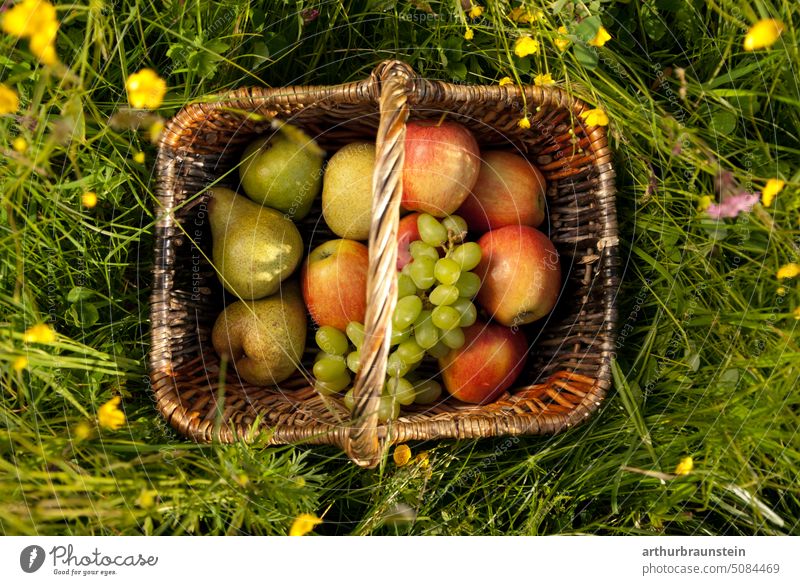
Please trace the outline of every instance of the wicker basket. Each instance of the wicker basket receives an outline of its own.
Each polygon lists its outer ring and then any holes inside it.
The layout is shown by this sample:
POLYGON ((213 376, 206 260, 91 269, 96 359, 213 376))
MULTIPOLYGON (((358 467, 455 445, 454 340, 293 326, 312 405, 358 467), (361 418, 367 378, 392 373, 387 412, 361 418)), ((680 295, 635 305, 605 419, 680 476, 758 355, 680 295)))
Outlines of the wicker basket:
MULTIPOLYGON (((158 214, 151 302, 152 338, 150 377, 158 409, 176 430, 197 441, 252 439, 254 424, 269 431, 272 444, 299 443, 336 444, 357 464, 368 467, 378 464, 387 445, 412 440, 553 434, 584 420, 600 405, 610 387, 610 362, 615 341, 616 307, 619 265, 612 159, 603 127, 586 126, 578 115, 589 107, 556 87, 462 86, 418 78, 404 62, 383 62, 365 81, 341 85, 238 90, 219 103, 188 105, 169 122, 161 138, 157 163, 158 214), (407 409, 389 425, 378 425, 376 407, 385 373, 388 345, 385 340, 396 297, 396 235, 399 217, 405 124, 406 118, 440 118, 443 113, 470 128, 482 148, 510 148, 522 150, 541 169, 548 182, 549 234, 560 254, 565 279, 559 304, 549 318, 526 329, 532 352, 516 389, 485 406, 466 405, 449 398, 433 408, 407 409), (367 340, 361 350, 362 367, 354 385, 355 407, 352 416, 339 399, 320 397, 310 386, 311 350, 304 355, 305 374, 296 374, 277 389, 247 385, 229 371, 223 384, 219 360, 210 343, 210 329, 222 308, 223 292, 210 262, 210 234, 202 191, 213 182, 235 188, 235 167, 246 144, 269 129, 271 118, 286 119, 310 132, 328 152, 356 139, 377 140, 368 281, 367 340), (521 130, 516 123, 527 112, 532 129, 521 130)), ((318 205, 299 226, 308 249, 326 239, 318 205)))

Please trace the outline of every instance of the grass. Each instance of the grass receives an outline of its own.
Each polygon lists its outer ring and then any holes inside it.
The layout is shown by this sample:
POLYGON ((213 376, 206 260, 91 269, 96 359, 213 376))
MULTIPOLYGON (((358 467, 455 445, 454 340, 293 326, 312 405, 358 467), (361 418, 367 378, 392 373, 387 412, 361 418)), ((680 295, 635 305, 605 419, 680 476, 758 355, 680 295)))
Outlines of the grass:
POLYGON ((285 534, 294 516, 309 511, 325 518, 316 532, 328 534, 800 534, 800 418, 798 322, 792 313, 800 306, 798 280, 777 281, 777 268, 800 257, 800 119, 798 5, 790 0, 748 3, 740 0, 529 3, 544 10, 547 19, 528 24, 509 21, 506 3, 490 3, 482 18, 471 22, 475 39, 463 40, 468 19, 455 3, 324 2, 319 5, 272 2, 262 9, 245 0, 127 3, 125 10, 95 0, 59 6, 58 52, 65 69, 41 68, 22 41, 0 36, 2 81, 18 89, 22 103, 19 115, 0 118, 0 323, 0 532, 7 534, 285 534), (557 437, 412 444, 414 453, 428 452, 428 463, 361 471, 331 448, 195 445, 180 438, 156 415, 146 380, 148 298, 155 200, 151 178, 154 149, 144 130, 131 130, 117 113, 125 106, 124 78, 149 65, 168 81, 169 92, 159 114, 167 118, 185 104, 246 85, 326 84, 363 78, 381 59, 404 58, 423 76, 491 84, 506 75, 525 83, 547 70, 561 86, 608 111, 615 158, 625 273, 619 296, 621 326, 614 375, 617 389, 594 419, 557 437), (774 204, 717 222, 698 210, 703 195, 715 195, 715 178, 722 170, 753 191, 775 176, 788 182, 774 204), (556 28, 589 15, 600 17, 613 38, 593 57, 572 46, 562 53, 552 46, 556 28), (747 27, 761 17, 779 17, 787 28, 773 48, 746 54, 741 48, 747 27), (128 424, 116 432, 94 425, 98 407, 114 395, 122 395, 128 424), (52 324, 59 336, 53 344, 25 344, 22 332, 39 321, 52 324), (541 40, 540 53, 521 60, 511 50, 520 30, 541 40), (688 455, 695 461, 691 474, 673 477, 675 466, 688 455), (98 193, 97 208, 80 206, 85 190, 98 193), (9 148, 18 135, 31 145, 23 155, 9 148), (318 8, 319 17, 305 25, 299 13, 318 8), (28 366, 17 372, 11 365, 26 356, 28 366), (144 151, 143 165, 132 157, 144 151))

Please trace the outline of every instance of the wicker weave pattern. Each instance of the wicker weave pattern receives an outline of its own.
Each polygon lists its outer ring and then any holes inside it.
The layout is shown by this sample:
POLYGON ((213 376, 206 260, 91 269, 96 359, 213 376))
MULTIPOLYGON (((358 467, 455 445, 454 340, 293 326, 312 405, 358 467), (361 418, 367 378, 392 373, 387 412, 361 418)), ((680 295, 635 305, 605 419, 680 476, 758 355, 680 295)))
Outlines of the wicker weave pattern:
MULTIPOLYGON (((152 337, 150 376, 159 411, 179 432, 198 441, 248 439, 254 422, 270 429, 272 443, 302 442, 338 444, 358 465, 377 465, 384 445, 415 439, 462 438, 555 433, 588 417, 601 403, 610 385, 610 361, 615 341, 616 311, 615 295, 619 281, 618 233, 614 202, 614 173, 604 128, 585 126, 578 114, 589 107, 556 87, 462 86, 417 78, 405 63, 384 62, 366 81, 338 86, 240 89, 220 103, 188 105, 172 119, 162 135, 157 163, 158 216, 151 302, 152 337), (390 426, 378 426, 374 412, 388 350, 385 333, 395 301, 395 246, 400 195, 398 180, 403 161, 404 122, 409 113, 415 118, 439 118, 443 114, 470 127, 482 148, 515 148, 526 154, 548 178, 549 234, 559 251, 566 280, 559 305, 547 321, 525 328, 533 348, 518 388, 488 406, 471 406, 448 400, 433 408, 410 409, 390 426), (353 140, 375 139, 378 144, 370 241, 369 306, 366 322, 369 351, 362 350, 362 361, 369 364, 355 381, 356 409, 352 416, 338 399, 320 397, 309 387, 308 368, 314 357, 310 351, 304 356, 305 374, 296 375, 276 389, 250 386, 229 373, 222 389, 218 359, 210 344, 210 330, 223 305, 223 294, 210 263, 210 232, 206 219, 204 189, 216 181, 235 188, 235 166, 245 145, 268 130, 272 117, 290 120, 312 134, 329 152, 353 140), (533 128, 522 131, 516 123, 527 111, 533 128)), ((299 227, 309 250, 330 237, 317 205, 299 227)))

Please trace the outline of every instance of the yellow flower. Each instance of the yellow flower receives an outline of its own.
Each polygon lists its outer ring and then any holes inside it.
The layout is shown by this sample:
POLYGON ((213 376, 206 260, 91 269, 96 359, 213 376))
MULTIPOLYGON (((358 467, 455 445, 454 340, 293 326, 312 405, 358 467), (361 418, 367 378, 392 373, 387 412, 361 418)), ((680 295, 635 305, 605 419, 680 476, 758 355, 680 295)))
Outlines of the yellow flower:
POLYGON ((81 421, 74 427, 73 434, 73 438, 78 442, 84 441, 90 437, 92 433, 92 427, 89 423, 85 421, 81 421))
POLYGON ((400 467, 407 465, 411 459, 411 450, 407 445, 403 444, 397 446, 394 450, 393 455, 393 459, 396 465, 400 467))
POLYGON ((167 88, 166 83, 154 70, 147 68, 131 75, 126 82, 126 88, 130 105, 135 108, 152 109, 158 108, 162 103, 167 88))
POLYGON ((506 85, 512 84, 512 81, 510 77, 506 76, 506 77, 501 78, 498 84, 501 88, 502 87, 506 85))
POLYGON ((785 185, 784 181, 777 179, 770 179, 762 191, 762 204, 767 207, 771 205, 776 195, 781 192, 785 185))
POLYGON ((556 31, 562 36, 560 36, 554 40, 554 43, 558 49, 562 52, 566 50, 569 45, 571 41, 563 35, 568 35, 568 30, 566 26, 560 26, 556 31))
POLYGON ((776 275, 778 279, 790 279, 800 275, 800 266, 796 263, 789 263, 780 267, 776 275))
POLYGON ((2 30, 11 35, 19 37, 32 37, 44 29, 51 23, 56 22, 56 13, 55 8, 48 0, 24 0, 6 12, 2 22, 2 30))
POLYGON ((796 320, 800 320, 800 306, 793 311, 793 315, 796 320))
POLYGON ((313 530, 315 526, 322 523, 322 520, 313 514, 304 513, 296 517, 293 522, 289 531, 289 536, 304 536, 313 530))
POLYGON ((134 162, 138 163, 139 164, 143 164, 145 161, 145 156, 144 152, 141 151, 134 153, 133 158, 134 162))
POLYGON ((514 51, 518 57, 523 58, 529 55, 537 53, 539 50, 539 45, 538 41, 526 35, 516 40, 514 51))
POLYGON ((165 125, 162 120, 157 120, 151 124, 148 130, 150 141, 155 144, 157 144, 165 125))
POLYGON ((84 193, 81 197, 81 202, 83 206, 90 209, 96 206, 98 199, 96 193, 90 191, 84 193))
POLYGON ((785 287, 781 286, 776 289, 776 294, 778 294, 780 296, 784 296, 786 293, 787 292, 785 287))
POLYGON ((31 327, 24 332, 23 337, 23 341, 26 343, 37 343, 48 344, 54 342, 56 338, 56 334, 52 327, 44 323, 40 323, 31 327))
POLYGON ((98 421, 101 427, 111 430, 116 430, 120 428, 125 424, 126 418, 124 413, 119 407, 121 400, 120 396, 116 396, 98 408, 97 415, 98 421))
POLYGON ((531 126, 530 121, 527 115, 525 117, 519 120, 517 124, 519 128, 524 129, 529 129, 531 126))
POLYGON ((599 30, 594 38, 588 42, 589 45, 597 47, 602 47, 606 42, 612 38, 606 29, 602 26, 600 26, 599 30))
POLYGON ((607 126, 609 121, 606 112, 599 108, 583 111, 579 116, 584 119, 585 123, 590 126, 607 126))
POLYGON ((140 508, 147 509, 151 508, 155 504, 156 498, 158 492, 156 490, 152 490, 142 489, 138 497, 135 502, 140 508))
POLYGON ((752 26, 746 35, 743 44, 744 50, 748 51, 752 51, 763 48, 767 48, 776 42, 782 33, 785 27, 781 21, 773 19, 762 19, 752 26))
POLYGON ((57 21, 53 20, 43 23, 42 27, 31 35, 29 44, 31 52, 45 65, 52 65, 58 62, 55 50, 55 41, 59 25, 57 21))
POLYGON ((23 137, 16 137, 12 142, 12 146, 13 150, 19 153, 24 153, 27 149, 28 145, 26 141, 23 137))
POLYGON ((470 10, 469 13, 469 17, 472 19, 476 19, 482 16, 484 11, 483 7, 479 5, 473 5, 470 10))
POLYGON ((467 28, 464 34, 464 38, 467 40, 472 40, 474 37, 474 32, 472 28, 467 27, 467 28))
POLYGON ((13 89, 2 83, 0 83, 0 115, 15 113, 19 108, 19 98, 17 92, 13 89))
POLYGON ((535 86, 544 86, 553 85, 554 81, 549 73, 540 74, 535 75, 534 82, 535 86))
POLYGON ((708 195, 702 195, 700 199, 698 206, 698 211, 704 211, 710 206, 713 201, 712 197, 708 195))
POLYGON ((28 358, 24 356, 19 356, 21 357, 16 358, 12 364, 12 368, 15 372, 19 372, 27 368, 28 364, 28 358))
POLYGON ((415 458, 415 463, 416 461, 420 468, 428 468, 430 464, 428 451, 423 451, 418 454, 415 458))
POLYGON ((675 475, 687 475, 693 471, 694 465, 692 457, 684 457, 679 463, 676 467, 675 471, 675 475))
POLYGON ((509 18, 513 21, 517 23, 527 24, 535 21, 544 18, 544 12, 538 9, 535 14, 528 10, 522 7, 513 8, 509 13, 509 18))

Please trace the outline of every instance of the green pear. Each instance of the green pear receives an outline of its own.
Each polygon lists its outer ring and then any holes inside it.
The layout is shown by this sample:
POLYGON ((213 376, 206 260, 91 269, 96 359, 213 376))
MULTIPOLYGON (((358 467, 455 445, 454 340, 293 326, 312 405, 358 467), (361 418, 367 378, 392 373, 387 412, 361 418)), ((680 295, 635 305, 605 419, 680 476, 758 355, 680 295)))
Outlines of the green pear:
POLYGON ((248 197, 256 202, 283 212, 292 219, 299 220, 307 215, 314 200, 320 192, 322 181, 322 169, 324 154, 314 140, 297 128, 284 125, 281 131, 266 139, 260 139, 250 145, 243 154, 239 170, 242 188, 248 197))
POLYGON ((349 143, 333 155, 326 168, 323 186, 322 201, 323 216, 330 229, 343 239, 366 240, 369 235, 372 207, 372 183, 376 153, 375 144, 363 143, 349 143))
POLYGON ((282 285, 279 293, 264 299, 253 301, 237 301, 227 307, 217 319, 212 331, 212 343, 219 356, 231 360, 241 379, 255 385, 270 385, 282 382, 294 373, 300 364, 305 347, 307 323, 306 312, 298 284, 293 282, 282 285))
POLYGON ((213 188, 208 206, 208 211, 212 234, 213 246, 212 254, 214 264, 225 289, 244 300, 252 300, 269 296, 278 290, 281 282, 295 270, 303 255, 303 242, 300 234, 293 222, 277 211, 259 205, 224 188, 213 188))

